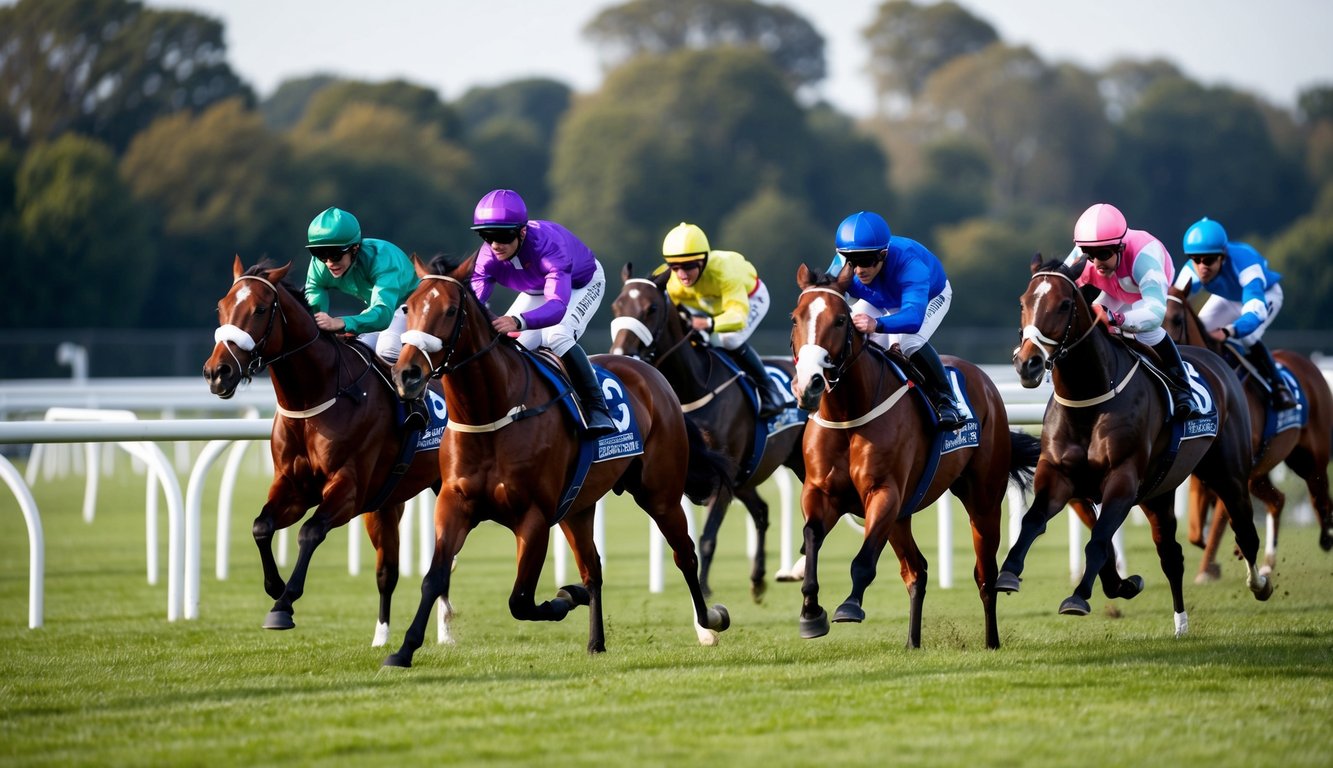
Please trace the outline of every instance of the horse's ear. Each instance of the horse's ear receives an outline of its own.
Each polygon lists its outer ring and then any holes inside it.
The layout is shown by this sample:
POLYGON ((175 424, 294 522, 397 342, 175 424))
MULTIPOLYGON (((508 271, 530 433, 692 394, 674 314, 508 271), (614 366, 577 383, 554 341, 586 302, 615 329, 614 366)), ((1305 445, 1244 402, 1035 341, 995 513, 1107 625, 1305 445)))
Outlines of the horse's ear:
POLYGON ((1070 277, 1076 279, 1083 274, 1089 258, 1085 255, 1080 257, 1077 261, 1072 264, 1065 267, 1064 272, 1070 277))
POLYGON ((479 251, 474 253, 465 260, 456 268, 451 272, 449 276, 459 280, 470 280, 479 251))
POLYGON ((1041 266, 1043 262, 1042 256, 1040 252, 1034 253, 1034 255, 1030 264, 1030 269, 1031 273, 1035 274, 1041 270, 1041 266))
POLYGON ((429 274, 429 269, 427 265, 421 261, 417 254, 413 252, 410 258, 414 268, 416 275, 420 278, 429 274))
POLYGON ((233 276, 234 280, 237 279, 244 274, 245 268, 238 254, 235 253, 233 267, 233 276))
POLYGON ((845 262, 834 284, 836 288, 839 292, 846 293, 852 281, 854 274, 854 270, 850 262, 845 262))
POLYGON ((632 262, 627 262, 620 272, 622 283, 626 282, 631 279, 633 274, 632 269, 632 262))
POLYGON ((799 266, 796 275, 796 281, 798 288, 803 290, 809 287, 813 282, 810 268, 803 262, 799 266))
POLYGON ((652 273, 652 280, 660 291, 665 292, 671 276, 670 270, 666 268, 665 264, 652 273))
POLYGON ((282 281, 284 279, 291 267, 291 263, 290 261, 283 265, 269 270, 268 275, 268 279, 274 283, 282 281))

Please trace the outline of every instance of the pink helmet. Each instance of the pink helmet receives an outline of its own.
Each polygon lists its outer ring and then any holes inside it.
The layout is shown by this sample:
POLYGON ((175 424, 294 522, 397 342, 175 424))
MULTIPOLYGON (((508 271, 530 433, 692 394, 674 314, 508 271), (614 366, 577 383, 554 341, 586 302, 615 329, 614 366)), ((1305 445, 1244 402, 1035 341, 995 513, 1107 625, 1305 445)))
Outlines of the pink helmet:
POLYGON ((1073 236, 1074 243, 1081 247, 1087 246, 1092 247, 1098 246, 1115 245, 1122 241, 1128 229, 1125 217, 1115 206, 1107 203, 1097 203, 1088 208, 1079 218, 1076 223, 1073 236))

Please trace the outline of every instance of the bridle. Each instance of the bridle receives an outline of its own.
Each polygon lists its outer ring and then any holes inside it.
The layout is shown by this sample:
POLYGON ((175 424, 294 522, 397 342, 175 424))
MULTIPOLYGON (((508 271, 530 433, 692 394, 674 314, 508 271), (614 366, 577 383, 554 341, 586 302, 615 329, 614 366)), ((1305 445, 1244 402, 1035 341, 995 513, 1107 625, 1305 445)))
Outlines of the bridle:
POLYGON ((453 284, 460 291, 460 299, 457 303, 458 315, 450 334, 447 344, 438 337, 419 330, 410 330, 403 333, 401 339, 403 344, 418 347, 432 367, 430 378, 436 378, 455 371, 486 354, 497 345, 504 336, 498 333, 484 346, 456 363, 450 363, 456 350, 463 326, 468 317, 467 302, 462 300, 470 288, 455 278, 445 275, 428 274, 422 276, 422 280, 434 279, 453 284), (434 363, 432 356, 442 351, 446 354, 438 365, 434 363))
MULTIPOLYGON (((826 383, 825 390, 831 392, 842 379, 852 364, 866 348, 866 344, 862 343, 859 347, 853 344, 854 339, 853 335, 854 327, 850 320, 850 306, 847 302, 846 297, 841 292, 822 286, 812 286, 802 290, 801 297, 808 293, 821 292, 837 296, 846 311, 847 321, 845 325, 845 333, 839 354, 843 357, 839 361, 837 357, 833 357, 824 365, 833 372, 824 376, 826 383)), ((798 357, 794 338, 791 342, 793 360, 798 357)))
MULTIPOLYGON (((613 319, 610 326, 613 337, 624 331, 628 331, 641 341, 645 354, 639 356, 642 360, 660 369, 662 362, 694 338, 698 333, 692 328, 686 331, 680 339, 659 354, 654 351, 658 346, 658 339, 666 326, 666 312, 658 328, 651 329, 637 317, 621 316, 613 319)), ((624 284, 639 283, 647 284, 657 296, 664 296, 662 289, 653 281, 642 278, 630 278, 624 284)))
POLYGON ((317 341, 323 334, 317 333, 310 339, 294 349, 287 350, 275 356, 265 358, 263 354, 276 327, 275 320, 281 316, 283 329, 288 328, 288 323, 280 303, 279 288, 267 279, 257 275, 241 275, 235 279, 234 284, 238 284, 243 280, 254 280, 268 287, 273 293, 272 303, 267 306, 270 311, 268 321, 263 333, 258 341, 248 332, 232 324, 225 324, 215 330, 215 343, 220 343, 229 351, 239 370, 244 370, 244 378, 251 379, 273 364, 295 354, 317 341), (252 354, 248 364, 242 365, 232 348, 234 346, 252 354))
MULTIPOLYGON (((1087 330, 1073 342, 1069 341, 1075 318, 1075 312, 1072 307, 1062 334, 1058 340, 1047 337, 1033 323, 1022 328, 1022 341, 1033 341, 1042 352, 1044 358, 1044 368, 1048 371, 1052 370, 1056 362, 1062 359, 1073 349, 1089 337, 1096 328, 1097 322, 1090 321, 1087 330)), ((1079 291, 1075 281, 1066 274, 1056 271, 1041 271, 1033 274, 1030 283, 1043 276, 1055 276, 1067 282, 1076 295, 1079 291)))

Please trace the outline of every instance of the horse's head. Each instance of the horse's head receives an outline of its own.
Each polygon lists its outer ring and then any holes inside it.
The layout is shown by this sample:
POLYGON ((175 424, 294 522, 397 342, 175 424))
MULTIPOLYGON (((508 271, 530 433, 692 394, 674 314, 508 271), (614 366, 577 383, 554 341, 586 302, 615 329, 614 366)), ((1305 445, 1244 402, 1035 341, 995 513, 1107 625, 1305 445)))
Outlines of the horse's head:
POLYGON ((852 266, 846 265, 836 278, 813 271, 803 264, 798 268, 797 283, 801 290, 792 318, 791 345, 796 362, 796 369, 791 388, 800 408, 812 411, 818 409, 823 393, 835 384, 843 368, 855 355, 856 344, 862 343, 860 334, 856 333, 851 321, 851 308, 844 296, 853 276, 852 266), (833 375, 825 375, 829 369, 834 369, 833 375))
POLYGON ((664 271, 650 279, 633 277, 632 264, 627 264, 621 271, 622 289, 612 304, 613 318, 611 323, 612 341, 611 353, 638 357, 650 362, 663 353, 662 346, 683 335, 682 322, 666 292, 666 285, 671 273, 664 271))
MULTIPOLYGON (((413 253, 412 260, 420 281, 417 287, 406 299, 408 330, 402 334, 402 350, 393 368, 393 379, 399 396, 404 399, 414 399, 422 396, 430 378, 462 363, 453 359, 468 317, 468 301, 473 295, 470 282, 477 254, 454 266, 442 257, 437 257, 428 266, 413 253)), ((472 318, 473 332, 494 332, 479 304, 473 310, 479 316, 472 318)))
POLYGON ((215 347, 204 365, 203 374, 213 394, 226 399, 232 396, 241 381, 247 380, 263 367, 265 358, 274 358, 282 347, 285 324, 280 306, 280 283, 290 269, 290 263, 274 268, 257 265, 247 270, 236 255, 233 266, 234 281, 229 291, 217 304, 218 327, 215 333, 215 347))
POLYGON ((1193 307, 1189 302, 1189 294, 1188 289, 1173 287, 1168 288, 1166 310, 1162 327, 1177 345, 1212 346, 1193 307))
POLYGON ((1076 280, 1085 267, 1086 258, 1066 267, 1059 261, 1043 262, 1038 253, 1031 262, 1032 277, 1026 290, 1020 298, 1022 340, 1014 352, 1013 362, 1023 387, 1034 388, 1040 385, 1045 372, 1095 328, 1095 322, 1088 302, 1077 286, 1076 280))

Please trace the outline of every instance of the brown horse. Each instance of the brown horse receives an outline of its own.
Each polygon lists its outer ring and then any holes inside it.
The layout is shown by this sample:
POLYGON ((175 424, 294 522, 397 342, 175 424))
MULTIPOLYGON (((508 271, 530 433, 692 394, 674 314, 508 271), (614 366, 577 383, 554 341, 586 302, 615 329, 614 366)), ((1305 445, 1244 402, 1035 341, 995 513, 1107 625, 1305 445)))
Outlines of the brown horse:
POLYGON ((851 564, 852 592, 834 613, 834 622, 861 622, 864 592, 875 577, 878 560, 886 543, 893 545, 910 600, 907 647, 920 647, 922 609, 927 585, 927 562, 912 535, 910 515, 950 490, 962 501, 970 520, 976 557, 974 576, 984 610, 986 647, 1000 647, 995 605, 996 557, 1000 540, 1001 505, 1009 482, 1029 483, 1039 444, 1036 438, 1009 430, 1006 409, 994 384, 978 367, 955 357, 943 358, 964 375, 966 396, 975 423, 962 431, 977 433, 975 444, 942 454, 931 478, 931 458, 939 455, 933 411, 925 402, 896 404, 915 387, 894 375, 895 365, 887 354, 854 330, 845 293, 854 273, 848 265, 836 279, 814 273, 802 264, 796 279, 802 291, 792 316, 791 344, 797 360, 793 391, 801 408, 817 412, 806 427, 803 448, 807 470, 802 493, 806 563, 800 629, 803 638, 827 635, 830 620, 818 601, 818 555, 821 543, 844 512, 852 511, 865 517, 865 541, 851 564), (918 503, 911 502, 928 482, 918 503))
MULTIPOLYGON (((651 279, 633 278, 631 264, 622 268, 622 291, 613 303, 612 353, 637 357, 659 369, 676 392, 688 417, 701 427, 708 446, 728 457, 737 468, 734 497, 742 502, 751 516, 758 537, 751 572, 751 594, 758 603, 766 589, 766 535, 769 525, 769 506, 758 493, 758 486, 784 464, 804 480, 804 461, 801 449, 804 424, 799 421, 770 435, 752 472, 744 466, 755 444, 756 416, 734 370, 720 361, 719 353, 710 349, 666 293, 667 271, 651 279)), ((708 516, 699 538, 701 587, 709 595, 708 576, 719 530, 734 494, 725 486, 707 502, 708 516)), ((765 359, 765 364, 785 371, 789 379, 795 372, 790 360, 765 359)))
MULTIPOLYGON (((405 436, 396 416, 398 404, 387 379, 387 368, 376 362, 372 351, 319 330, 310 309, 296 289, 283 282, 291 264, 273 268, 261 263, 246 270, 237 256, 233 266, 234 283, 218 304, 219 327, 213 352, 204 365, 203 374, 215 396, 230 398, 240 383, 268 369, 279 404, 270 442, 275 472, 266 501, 252 527, 263 566, 265 592, 276 601, 263 626, 269 629, 291 629, 294 602, 302 595, 311 557, 330 531, 360 515, 389 482, 405 436), (286 583, 278 572, 271 545, 274 532, 297 523, 313 505, 315 511, 300 529, 298 557, 286 583)), ((373 646, 387 642, 392 594, 399 576, 399 522, 405 501, 439 482, 438 450, 419 451, 382 504, 364 517, 364 524, 377 553, 376 580, 380 595, 379 612, 373 646)))
MULTIPOLYGON (((1034 481, 1034 500, 1022 519, 1021 533, 1004 561, 998 589, 1016 593, 1028 548, 1052 518, 1073 498, 1102 504, 1085 551, 1085 572, 1074 592, 1059 608, 1062 614, 1087 615, 1093 580, 1101 572, 1105 583, 1112 536, 1136 503, 1148 517, 1163 572, 1171 585, 1177 636, 1185 634, 1189 626, 1182 593, 1183 553, 1175 538, 1174 488, 1193 472, 1207 479, 1231 508, 1244 512, 1232 518, 1232 527, 1249 568, 1248 585, 1260 601, 1272 595, 1272 581, 1257 568, 1258 541, 1244 480, 1251 462, 1249 416, 1238 379, 1219 357, 1204 349, 1182 349, 1183 356, 1206 380, 1217 421, 1215 435, 1207 431, 1175 443, 1170 415, 1171 401, 1165 386, 1146 372, 1141 344, 1138 354, 1095 319, 1086 296, 1075 282, 1086 262, 1065 266, 1056 260, 1043 264, 1039 255, 1031 263, 1032 276, 1021 302, 1022 341, 1013 357, 1022 385, 1036 388, 1049 370, 1055 390, 1043 421, 1041 456, 1034 481)), ((1118 597, 1131 598, 1141 590, 1141 580, 1126 580, 1118 597)))
POLYGON ((403 351, 392 372, 401 397, 418 397, 432 375, 442 375, 450 422, 440 452, 442 484, 435 513, 436 547, 431 565, 423 580, 421 604, 399 651, 386 658, 385 666, 410 666, 414 651, 421 646, 431 607, 437 597, 449 598, 450 564, 471 530, 483 520, 492 520, 510 529, 518 540, 517 573, 508 603, 513 618, 530 621, 561 621, 579 604, 590 607, 589 653, 605 652, 600 559, 593 538, 595 502, 609 491, 628 492, 661 530, 689 587, 699 642, 711 646, 730 621, 724 606, 706 607, 697 574, 698 563, 680 498, 708 496, 726 471, 719 458, 705 449, 697 430, 688 428, 677 399, 662 375, 646 363, 626 357, 599 355, 592 360, 615 375, 623 385, 626 403, 618 405, 605 384, 614 420, 623 425, 632 414, 642 435, 642 452, 593 463, 562 519, 559 501, 575 477, 582 434, 574 431, 560 401, 567 397, 542 374, 528 352, 492 328, 492 317, 469 285, 476 255, 451 270, 438 259, 429 269, 413 258, 422 282, 408 298, 408 326, 403 351), (554 599, 537 604, 534 597, 548 546, 550 528, 559 523, 573 550, 583 584, 561 587, 554 599))
MULTIPOLYGON (((1282 462, 1304 480, 1320 522, 1320 546, 1326 551, 1333 549, 1333 504, 1330 500, 1328 468, 1333 427, 1333 395, 1321 371, 1308 358, 1287 350, 1275 350, 1272 355, 1296 380, 1305 395, 1306 421, 1304 425, 1279 431, 1265 443, 1264 435, 1268 404, 1268 391, 1260 376, 1255 375, 1248 363, 1232 346, 1218 342, 1206 333, 1185 289, 1171 288, 1164 326, 1177 343, 1206 347, 1231 362, 1245 385, 1246 397, 1251 416, 1251 444, 1255 462, 1249 475, 1249 491, 1264 503, 1271 523, 1271 537, 1265 548, 1265 569, 1272 570, 1275 566, 1280 517, 1285 505, 1285 495, 1273 485, 1268 473, 1282 462)), ((1191 478, 1189 510, 1189 542, 1204 549, 1196 584, 1214 580, 1221 574, 1215 559, 1227 510, 1219 506, 1206 542, 1203 533, 1214 497, 1196 478, 1191 478)))

